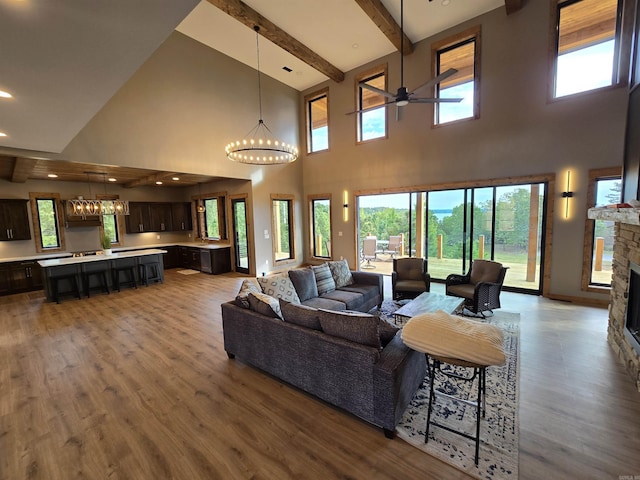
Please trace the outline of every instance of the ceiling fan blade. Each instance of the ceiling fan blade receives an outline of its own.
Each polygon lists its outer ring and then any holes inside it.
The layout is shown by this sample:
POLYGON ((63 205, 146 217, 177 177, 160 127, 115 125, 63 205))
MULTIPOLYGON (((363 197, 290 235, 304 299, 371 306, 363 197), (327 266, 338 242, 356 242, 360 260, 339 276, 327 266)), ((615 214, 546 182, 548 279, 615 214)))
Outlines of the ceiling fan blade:
POLYGON ((345 115, 349 115, 357 113, 361 113, 374 110, 379 108, 388 106, 389 105, 394 104, 396 103, 395 98, 395 96, 393 101, 390 101, 383 104, 375 106, 349 112, 345 113, 345 115))
POLYGON ((409 95, 413 95, 418 91, 425 88, 434 86, 442 81, 458 72, 458 69, 451 68, 446 71, 430 80, 413 90, 409 95))
POLYGON ((396 95, 377 88, 367 84, 364 82, 360 82, 359 85, 361 87, 369 90, 379 94, 388 98, 393 99, 395 100, 396 96, 396 95))
POLYGON ((410 98, 408 103, 457 103, 461 102, 464 98, 410 98))

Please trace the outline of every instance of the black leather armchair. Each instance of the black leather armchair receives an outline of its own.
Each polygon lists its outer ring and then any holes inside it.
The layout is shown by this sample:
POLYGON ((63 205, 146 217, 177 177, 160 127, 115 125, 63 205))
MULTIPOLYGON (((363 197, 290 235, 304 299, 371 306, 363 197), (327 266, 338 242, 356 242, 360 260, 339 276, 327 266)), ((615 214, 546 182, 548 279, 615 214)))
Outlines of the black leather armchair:
POLYGON ((423 258, 411 257, 407 258, 393 259, 392 284, 392 294, 394 300, 398 299, 415 298, 421 293, 430 291, 430 276, 427 272, 427 261, 423 258))
POLYGON ((447 277, 445 282, 447 295, 464 298, 465 304, 465 308, 475 314, 479 314, 484 317, 484 312, 493 310, 501 307, 500 300, 500 295, 506 272, 508 267, 504 267, 501 263, 485 260, 476 259, 472 263, 470 270, 466 275, 460 275, 452 274, 447 277))

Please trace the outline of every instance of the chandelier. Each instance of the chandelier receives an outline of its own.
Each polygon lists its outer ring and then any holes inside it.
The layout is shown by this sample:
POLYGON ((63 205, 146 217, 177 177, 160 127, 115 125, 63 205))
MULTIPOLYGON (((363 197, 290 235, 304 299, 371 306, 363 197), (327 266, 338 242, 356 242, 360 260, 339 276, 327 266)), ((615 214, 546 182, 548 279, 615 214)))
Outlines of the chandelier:
POLYGON ((262 115, 261 77, 260 66, 259 43, 259 26, 253 26, 256 33, 257 65, 259 105, 259 117, 258 124, 246 135, 245 139, 229 143, 225 149, 226 155, 230 160, 241 163, 263 165, 282 164, 294 162, 298 157, 298 150, 295 146, 274 139, 270 129, 266 125, 263 120, 262 115))
MULTIPOLYGON (((85 216, 108 215, 129 215, 130 213, 128 201, 116 199, 85 199, 81 197, 75 199, 66 200, 66 212, 68 216, 85 216)), ((102 173, 105 187, 105 196, 107 196, 105 174, 102 173)), ((89 196, 91 196, 91 186, 89 181, 89 196)), ((92 172, 86 172, 88 179, 92 172)))

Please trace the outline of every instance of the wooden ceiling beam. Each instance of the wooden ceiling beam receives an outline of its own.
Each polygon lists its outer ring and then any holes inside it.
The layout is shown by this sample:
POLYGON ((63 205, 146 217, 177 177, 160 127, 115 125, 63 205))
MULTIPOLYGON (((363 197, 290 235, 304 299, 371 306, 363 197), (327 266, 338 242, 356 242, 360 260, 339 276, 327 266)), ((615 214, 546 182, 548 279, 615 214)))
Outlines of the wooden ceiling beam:
POLYGON ((142 186, 154 185, 158 181, 163 181, 178 174, 171 172, 158 172, 153 174, 140 178, 124 184, 123 185, 124 188, 132 188, 142 186))
POLYGON ((507 15, 514 13, 522 8, 523 0, 505 0, 505 4, 506 10, 507 15))
POLYGON ((14 164, 11 181, 15 183, 25 183, 33 171, 35 167, 39 160, 29 158, 19 157, 15 157, 14 164))
MULTIPOLYGON (((355 0, 362 9, 396 48, 399 52, 401 49, 401 37, 402 33, 399 25, 385 7, 380 0, 355 0)), ((403 54, 407 55, 412 53, 414 48, 412 43, 404 33, 404 50, 403 54)))
POLYGON ((260 27, 259 33, 264 37, 296 57, 308 65, 317 70, 336 82, 343 82, 345 75, 342 71, 320 56, 263 16, 240 0, 206 0, 211 4, 215 6, 229 15, 252 29, 256 26, 260 27))

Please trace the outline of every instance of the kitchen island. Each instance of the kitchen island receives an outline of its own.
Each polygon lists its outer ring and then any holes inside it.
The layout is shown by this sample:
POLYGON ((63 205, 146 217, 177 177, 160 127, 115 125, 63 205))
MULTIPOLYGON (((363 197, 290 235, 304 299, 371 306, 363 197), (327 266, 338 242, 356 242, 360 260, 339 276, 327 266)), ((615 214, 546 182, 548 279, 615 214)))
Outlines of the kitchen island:
POLYGON ((44 283, 46 296, 49 301, 59 301, 59 297, 66 294, 78 297, 90 296, 92 290, 99 288, 108 293, 126 283, 136 287, 142 283, 148 284, 155 281, 162 283, 164 279, 163 261, 162 256, 167 250, 155 249, 143 249, 145 250, 124 251, 106 255, 100 254, 42 260, 37 261, 44 271, 44 283))

